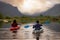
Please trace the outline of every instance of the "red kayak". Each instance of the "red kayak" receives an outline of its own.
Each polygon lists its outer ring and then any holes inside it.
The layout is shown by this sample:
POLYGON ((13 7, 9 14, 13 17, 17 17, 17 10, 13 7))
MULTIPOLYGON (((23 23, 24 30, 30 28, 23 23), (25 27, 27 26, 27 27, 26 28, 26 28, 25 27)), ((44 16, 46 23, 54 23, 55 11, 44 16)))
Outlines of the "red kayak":
POLYGON ((18 26, 16 27, 11 27, 10 30, 11 31, 17 30, 21 28, 18 26))

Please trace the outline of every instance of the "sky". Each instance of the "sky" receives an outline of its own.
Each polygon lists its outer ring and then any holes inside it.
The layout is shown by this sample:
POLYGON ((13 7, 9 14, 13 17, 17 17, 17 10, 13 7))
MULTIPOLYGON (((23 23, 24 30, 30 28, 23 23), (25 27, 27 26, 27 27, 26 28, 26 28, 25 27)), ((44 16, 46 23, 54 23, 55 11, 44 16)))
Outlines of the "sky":
POLYGON ((32 15, 36 13, 40 13, 48 10, 54 6, 56 4, 60 4, 60 0, 0 0, 0 1, 4 1, 3 2, 11 4, 12 6, 16 6, 20 12, 21 11, 24 15, 26 13, 28 15, 32 15))

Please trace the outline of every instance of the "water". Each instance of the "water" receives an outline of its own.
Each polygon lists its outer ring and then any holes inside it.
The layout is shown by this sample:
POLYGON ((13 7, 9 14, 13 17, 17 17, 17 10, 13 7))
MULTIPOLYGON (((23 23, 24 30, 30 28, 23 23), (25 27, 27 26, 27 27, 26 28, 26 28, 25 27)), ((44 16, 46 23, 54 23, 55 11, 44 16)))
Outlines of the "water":
MULTIPOLYGON (((46 27, 51 30, 58 32, 60 32, 60 24, 58 23, 51 23, 49 24, 44 24, 45 26, 46 27)), ((10 28, 11 27, 11 23, 6 23, 0 22, 0 27, 5 28, 10 28)))
MULTIPOLYGON (((44 32, 42 33, 40 38, 41 40, 60 40, 60 32, 56 32, 56 30, 54 30, 56 25, 58 26, 59 24, 57 25, 57 24, 52 23, 48 25, 45 25, 42 27, 44 29, 44 32), (50 25, 53 24, 51 27, 50 25), (53 26, 53 29, 51 28, 53 26), (55 25, 54 27, 53 25, 55 25), (53 30, 54 30, 54 31, 53 30)), ((17 37, 18 39, 17 40, 20 40, 21 39, 21 40, 36 40, 32 33, 33 32, 32 26, 33 24, 27 24, 31 26, 29 28, 24 28, 25 25, 28 25, 26 24, 21 26, 21 29, 19 29, 17 34, 18 34, 17 37)), ((0 31, 0 40, 3 40, 4 39, 4 40, 9 40, 10 39, 11 40, 13 37, 12 37, 12 33, 9 31, 9 29, 3 29, 4 31, 0 31), (7 34, 6 34, 7 33, 7 34)), ((11 27, 11 24, 10 23, 2 23, 2 28, 8 28, 11 27)), ((56 27, 57 30, 59 29, 59 27, 56 27)))
POLYGON ((49 28, 48 29, 58 32, 60 32, 60 24, 58 23, 52 23, 45 25, 49 28))
POLYGON ((7 28, 11 27, 11 23, 8 23, 0 22, 0 27, 3 28, 7 28))

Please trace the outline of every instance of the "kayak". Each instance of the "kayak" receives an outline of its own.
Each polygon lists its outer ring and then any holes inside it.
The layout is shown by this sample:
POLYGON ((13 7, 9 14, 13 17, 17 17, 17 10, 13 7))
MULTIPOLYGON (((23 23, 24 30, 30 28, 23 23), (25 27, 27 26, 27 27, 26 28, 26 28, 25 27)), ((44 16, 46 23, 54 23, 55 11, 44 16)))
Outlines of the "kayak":
POLYGON ((39 29, 41 30, 33 30, 33 34, 34 33, 38 32, 43 33, 43 29, 39 29))
POLYGON ((10 30, 11 31, 17 30, 21 28, 18 26, 16 27, 11 27, 10 30))

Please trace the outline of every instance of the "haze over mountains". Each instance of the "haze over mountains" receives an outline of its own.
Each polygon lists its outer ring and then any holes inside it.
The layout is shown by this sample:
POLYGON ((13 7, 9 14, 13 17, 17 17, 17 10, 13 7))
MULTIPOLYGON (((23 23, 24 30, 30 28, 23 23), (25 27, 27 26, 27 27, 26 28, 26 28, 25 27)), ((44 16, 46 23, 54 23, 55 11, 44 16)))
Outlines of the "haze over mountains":
MULTIPOLYGON (((23 14, 16 8, 18 7, 15 7, 9 4, 2 2, 0 2, 0 13, 1 11, 3 15, 6 16, 13 16, 11 17, 16 16, 23 16, 23 14)), ((42 13, 41 14, 47 16, 47 15, 52 16, 60 16, 60 4, 56 4, 55 6, 48 10, 42 13)), ((35 16, 40 15, 40 14, 36 14, 32 15, 35 16)))
POLYGON ((0 12, 5 16, 22 16, 21 12, 16 8, 18 7, 14 7, 11 5, 6 3, 0 2, 0 12))
POLYGON ((46 15, 53 16, 60 16, 60 4, 56 4, 55 6, 48 10, 42 13, 43 15, 48 16, 46 15))

